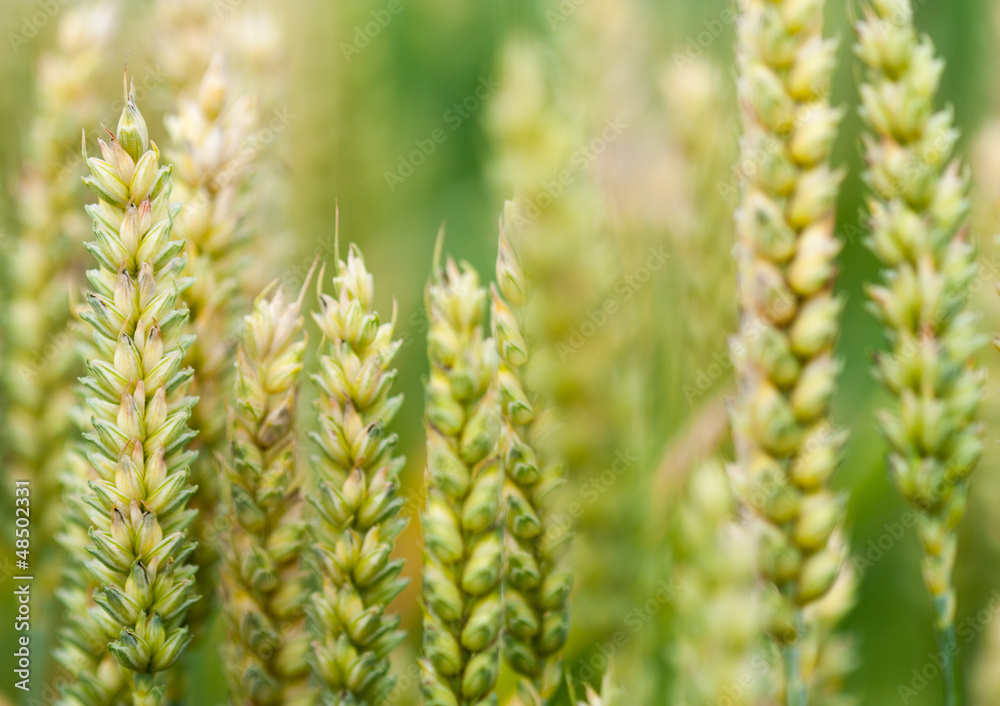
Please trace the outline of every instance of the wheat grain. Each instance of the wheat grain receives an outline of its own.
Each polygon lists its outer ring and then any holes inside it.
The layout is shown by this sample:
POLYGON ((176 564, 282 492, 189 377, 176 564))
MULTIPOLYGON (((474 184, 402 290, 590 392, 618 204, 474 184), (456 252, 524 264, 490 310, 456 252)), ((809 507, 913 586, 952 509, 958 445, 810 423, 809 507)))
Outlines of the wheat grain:
POLYGON ((923 575, 934 604, 935 626, 947 663, 943 670, 948 705, 961 703, 957 662, 946 645, 954 642, 955 594, 951 578, 957 542, 956 529, 963 514, 968 491, 967 479, 981 452, 983 430, 976 418, 986 376, 974 358, 984 338, 976 331, 977 316, 967 308, 968 286, 977 276, 975 253, 966 233, 968 183, 959 159, 951 157, 957 137, 950 110, 934 111, 934 100, 943 67, 929 38, 918 39, 909 0, 878 0, 868 7, 857 24, 857 52, 866 69, 861 91, 863 117, 872 133, 865 139, 872 248, 883 265, 882 285, 868 287, 872 311, 883 326, 891 350, 877 356, 876 374, 898 400, 898 406, 881 412, 879 423, 890 447, 887 464, 890 477, 903 498, 920 511, 918 532, 924 552, 923 575))
POLYGON ((177 206, 170 204, 171 167, 159 165, 160 157, 134 100, 134 90, 129 93, 115 134, 100 142, 103 159, 84 155, 90 174, 83 181, 100 199, 86 209, 93 220, 95 240, 85 244, 100 266, 86 273, 93 289, 87 293, 88 308, 80 315, 92 328, 92 356, 87 362, 88 376, 80 380, 88 392, 86 403, 91 414, 88 461, 95 476, 85 500, 90 524, 87 568, 99 588, 93 596, 91 639, 104 640, 111 655, 125 673, 134 705, 162 704, 164 688, 156 676, 170 669, 191 638, 183 620, 191 602, 194 568, 187 560, 194 547, 185 537, 195 513, 186 506, 195 489, 187 484, 193 453, 185 448, 194 433, 186 426, 195 400, 185 394, 192 370, 180 368, 185 350, 191 343, 186 310, 178 308, 187 280, 180 275, 184 266, 183 243, 170 237, 177 206))
MULTIPOLYGON (((517 320, 527 302, 527 284, 506 234, 505 217, 501 219, 496 269, 498 286, 492 289, 492 325, 499 358, 496 387, 501 411, 500 452, 504 473, 504 504, 506 509, 504 602, 506 611, 503 644, 504 655, 513 668, 527 679, 537 703, 552 696, 562 680, 561 662, 558 657, 569 633, 568 600, 572 584, 572 573, 568 563, 570 531, 556 524, 554 494, 565 483, 566 467, 561 461, 533 448, 531 439, 545 434, 545 415, 537 415, 521 380, 522 368, 531 356, 517 320)), ((515 205, 507 203, 508 212, 515 205)))
POLYGON ((386 613, 387 606, 408 583, 399 576, 404 562, 390 558, 394 540, 406 523, 399 513, 404 499, 397 497, 398 477, 405 460, 395 453, 396 437, 388 428, 402 402, 402 395, 391 395, 396 372, 390 367, 401 343, 393 338, 395 319, 382 323, 374 307, 374 283, 358 248, 351 246, 346 263, 338 260, 332 295, 320 294, 320 309, 313 316, 325 338, 318 373, 312 377, 318 387, 319 432, 312 435, 321 452, 313 461, 319 493, 312 500, 316 510, 314 562, 321 585, 309 607, 313 637, 310 662, 322 688, 322 703, 335 705, 372 704, 391 689, 395 681, 389 672, 389 654, 405 635, 398 628, 400 617, 386 613))
POLYGON ((503 557, 501 506, 503 471, 496 451, 499 429, 499 412, 494 382, 498 357, 493 341, 483 336, 486 295, 476 271, 469 264, 458 265, 449 258, 442 268, 439 251, 435 255, 434 273, 424 296, 429 319, 428 348, 431 370, 426 391, 427 462, 426 474, 427 502, 422 519, 424 538, 423 598, 424 602, 424 654, 421 664, 423 701, 429 706, 466 706, 495 703, 495 685, 499 668, 499 637, 504 614, 500 591, 503 557))
POLYGON ((829 489, 828 481, 836 467, 845 435, 830 428, 829 407, 840 366, 832 354, 842 302, 831 293, 840 246, 834 234, 834 206, 842 173, 831 169, 827 159, 843 111, 830 107, 827 100, 837 41, 823 39, 823 2, 749 0, 739 18, 738 89, 744 120, 741 159, 758 165, 743 183, 737 217, 740 331, 733 347, 740 390, 732 418, 743 497, 766 522, 760 569, 778 590, 771 631, 784 647, 788 705, 806 704, 809 690, 800 662, 803 635, 811 631, 802 608, 822 597, 836 581, 843 563, 843 549, 830 539, 843 518, 845 498, 829 489))
POLYGON ((223 650, 223 662, 234 702, 262 705, 312 703, 305 686, 309 671, 304 659, 308 647, 303 606, 308 595, 298 563, 305 544, 300 480, 296 470, 296 407, 305 341, 301 314, 302 296, 287 304, 280 288, 260 294, 245 321, 245 332, 238 351, 235 402, 230 410, 229 450, 224 467, 223 499, 229 524, 220 541, 224 560, 221 581, 222 605, 228 627, 228 640, 223 650))

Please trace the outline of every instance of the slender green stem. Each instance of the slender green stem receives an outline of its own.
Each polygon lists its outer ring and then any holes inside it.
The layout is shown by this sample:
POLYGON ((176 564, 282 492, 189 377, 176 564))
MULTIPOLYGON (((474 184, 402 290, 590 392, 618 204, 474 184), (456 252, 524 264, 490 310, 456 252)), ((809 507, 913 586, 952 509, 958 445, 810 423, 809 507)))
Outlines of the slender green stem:
POLYGON ((786 681, 786 706, 808 706, 808 695, 807 686, 802 673, 801 645, 804 634, 804 623, 801 610, 796 612, 796 639, 786 646, 783 653, 786 681))
POLYGON ((962 706, 964 703, 959 665, 957 657, 957 647, 954 621, 949 619, 947 615, 947 600, 946 596, 935 597, 934 606, 936 615, 935 626, 935 631, 939 649, 942 657, 942 671, 945 687, 945 706, 962 706))

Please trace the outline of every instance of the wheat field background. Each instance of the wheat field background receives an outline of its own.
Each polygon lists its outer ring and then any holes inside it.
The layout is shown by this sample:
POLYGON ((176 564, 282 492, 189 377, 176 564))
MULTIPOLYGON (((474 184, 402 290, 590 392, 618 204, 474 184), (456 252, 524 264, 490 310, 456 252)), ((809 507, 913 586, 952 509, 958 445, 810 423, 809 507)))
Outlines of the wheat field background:
MULTIPOLYGON (((618 411, 612 444, 594 455, 595 473, 570 482, 572 496, 589 507, 600 529, 581 528, 566 665, 576 678, 598 685, 610 654, 627 693, 622 704, 664 704, 677 677, 671 656, 677 612, 657 591, 670 578, 671 529, 694 458, 705 451, 699 428, 731 459, 728 433, 718 430, 723 400, 735 392, 725 344, 735 325, 736 300, 715 302, 721 313, 706 318, 685 282, 705 260, 725 263, 695 284, 724 298, 733 292, 731 171, 694 201, 684 202, 691 178, 674 170, 679 126, 671 113, 689 101, 667 78, 674 67, 707 60, 718 74, 728 109, 701 129, 735 160, 739 118, 735 96, 733 8, 720 0, 566 0, 562 2, 426 0, 313 0, 271 4, 245 0, 204 0, 226 25, 263 6, 276 23, 260 38, 261 56, 239 67, 244 89, 257 94, 263 118, 255 144, 257 162, 250 271, 262 285, 275 278, 297 292, 315 259, 332 262, 334 222, 339 218, 341 250, 357 242, 376 281, 376 306, 386 313, 398 304, 397 390, 406 398, 394 424, 406 463, 402 471, 403 514, 411 519, 395 546, 411 584, 394 604, 409 635, 394 660, 404 674, 420 651, 420 509, 423 505, 425 338, 428 326, 423 296, 438 230, 444 223, 446 251, 475 265, 487 282, 493 279, 498 219, 506 194, 501 124, 521 99, 509 58, 513 40, 527 32, 544 38, 552 53, 592 3, 604 5, 609 39, 578 46, 580 66, 597 74, 580 82, 578 105, 587 105, 598 131, 621 124, 580 174, 601 188, 608 217, 604 237, 664 248, 669 257, 633 295, 616 300, 624 316, 639 318, 637 338, 650 352, 635 373, 628 413, 618 411), (704 241, 697 256, 681 232, 691 222, 718 224, 718 241, 704 241), (600 470, 624 459, 628 470, 604 484, 600 470)), ((864 284, 877 278, 878 263, 863 241, 862 182, 855 175, 845 181, 837 204, 838 234, 845 240, 837 289, 847 297, 836 352, 845 365, 833 399, 833 420, 851 433, 834 486, 850 490, 846 528, 858 583, 856 604, 842 625, 853 638, 853 665, 843 689, 866 705, 941 703, 935 680, 923 688, 919 672, 932 660, 931 608, 919 575, 920 550, 910 510, 887 481, 875 413, 889 398, 871 378, 872 352, 883 347, 879 326, 865 308, 864 284)), ((991 138, 1000 119, 1000 10, 985 0, 917 1, 916 26, 930 35, 946 64, 939 99, 952 105, 961 136, 958 148, 973 167, 973 239, 978 245, 984 285, 971 301, 987 334, 1000 331, 1000 307, 993 289, 1000 280, 1000 249, 991 243, 1000 226, 1000 141, 991 138)), ((969 507, 961 526, 957 570, 959 656, 972 698, 1000 669, 1000 613, 1000 450, 1000 360, 991 347, 980 355, 990 373, 982 414, 987 424, 986 450, 972 479, 969 507)), ((19 221, 16 185, 36 104, 37 59, 56 42, 55 29, 75 0, 0 0, 0 236, 0 253, 10 254, 19 221)), ((93 135, 118 120, 122 65, 136 81, 153 141, 167 141, 162 119, 175 101, 177 82, 153 40, 154 2, 129 0, 91 90, 106 105, 99 123, 75 126, 93 135)), ((61 609, 50 595, 36 593, 33 605, 33 681, 39 690, 29 699, 14 690, 13 573, 6 572, 0 586, 0 703, 54 703, 40 692, 58 673, 50 656, 61 609)), ((857 176, 863 168, 851 20, 859 8, 830 2, 825 33, 841 35, 832 102, 847 109, 831 158, 857 176)), ((219 622, 181 658, 188 683, 199 685, 186 704, 224 704, 226 691, 217 656, 224 633, 219 622)), ((0 566, 13 557, 10 488, 4 488, 0 566)), ((309 319, 305 369, 315 371, 319 332, 309 319)), ((311 403, 300 402, 301 438, 317 425, 311 403)), ((0 278, 0 316, 8 293, 7 276, 0 278)), ((512 694, 513 679, 503 676, 499 693, 512 694)), ((627 365, 592 355, 593 365, 627 365)), ((305 379, 303 399, 315 395, 314 383, 305 379)), ((4 257, 6 272, 21 265, 4 257)))

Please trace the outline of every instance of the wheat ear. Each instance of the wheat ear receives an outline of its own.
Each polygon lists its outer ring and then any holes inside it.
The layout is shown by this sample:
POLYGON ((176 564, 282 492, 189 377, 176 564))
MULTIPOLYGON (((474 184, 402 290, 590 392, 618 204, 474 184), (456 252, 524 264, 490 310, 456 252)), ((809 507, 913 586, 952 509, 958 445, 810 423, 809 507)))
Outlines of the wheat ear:
POLYGON ((184 293, 191 326, 197 338, 187 350, 185 362, 195 370, 192 392, 199 398, 192 415, 192 426, 200 432, 195 443, 200 453, 192 468, 192 477, 199 490, 192 503, 200 511, 191 531, 200 543, 194 558, 199 567, 198 591, 208 597, 193 609, 189 622, 196 635, 211 611, 216 587, 219 531, 226 523, 215 519, 219 503, 219 479, 215 459, 225 448, 226 393, 231 387, 239 315, 244 293, 239 273, 246 260, 247 233, 241 226, 247 174, 252 162, 243 153, 244 142, 257 118, 250 98, 235 98, 221 55, 216 53, 193 95, 183 95, 178 102, 176 114, 166 116, 165 123, 172 145, 167 154, 174 167, 175 195, 185 204, 174 224, 174 232, 183 241, 187 262, 184 273, 193 283, 184 293))
MULTIPOLYGON (((17 213, 19 232, 10 253, 8 320, 5 330, 6 358, 2 385, 6 394, 4 438, 12 450, 3 472, 19 479, 33 478, 35 498, 35 556, 50 557, 51 539, 63 528, 59 508, 59 480, 65 458, 64 441, 71 432, 73 396, 70 388, 79 364, 68 328, 71 321, 70 294, 83 280, 74 257, 90 231, 88 220, 81 210, 82 192, 78 171, 79 125, 89 125, 99 120, 99 102, 92 89, 112 41, 120 12, 116 3, 86 3, 66 11, 58 26, 56 45, 39 58, 37 82, 37 114, 31 124, 25 161, 17 185, 17 213)), ((56 579, 53 565, 47 559, 41 572, 48 592, 56 579)))
POLYGON ((765 625, 759 593, 755 588, 756 554, 752 530, 738 520, 738 506, 722 464, 715 460, 704 460, 692 470, 673 517, 671 575, 658 588, 658 596, 673 604, 672 662, 678 676, 672 703, 684 706, 730 703, 734 706, 756 706, 772 695, 767 680, 755 679, 737 692, 733 687, 750 674, 763 654, 765 645, 761 637, 765 625))
POLYGON ((527 363, 530 353, 521 331, 519 317, 526 303, 527 284, 506 233, 505 222, 501 218, 497 264, 497 287, 492 288, 492 327, 499 357, 497 384, 501 415, 500 452, 504 473, 504 503, 506 510, 504 600, 506 613, 503 640, 504 655, 517 672, 526 678, 524 701, 533 690, 537 703, 552 696, 562 677, 558 656, 569 635, 568 599, 572 585, 572 573, 568 564, 569 532, 555 523, 553 495, 566 481, 566 465, 532 444, 532 438, 545 431, 545 415, 538 416, 524 388, 522 367, 527 363))
POLYGON ((494 383, 498 357, 493 341, 483 336, 486 296, 476 271, 468 263, 460 266, 450 259, 441 267, 439 239, 433 274, 424 298, 429 318, 428 347, 431 371, 426 390, 427 465, 425 474, 427 501, 422 520, 424 539, 423 599, 424 603, 424 655, 421 662, 423 701, 429 706, 467 706, 496 703, 495 687, 499 666, 499 637, 504 614, 500 588, 503 558, 501 518, 502 468, 496 451, 499 431, 499 413, 494 383))
POLYGON ((946 662, 943 672, 948 706, 962 702, 957 660, 953 656, 955 599, 952 577, 958 529, 968 494, 967 478, 981 454, 983 428, 976 420, 978 404, 983 396, 985 373, 975 362, 975 354, 985 340, 976 330, 977 315, 967 309, 968 287, 977 276, 975 252, 967 237, 968 179, 959 159, 952 157, 957 135, 950 110, 934 111, 934 100, 943 67, 929 38, 918 39, 909 0, 878 0, 867 7, 857 25, 857 53, 865 67, 861 113, 871 132, 865 139, 870 220, 870 245, 882 264, 882 284, 869 287, 872 311, 882 324, 891 350, 876 357, 876 373, 899 404, 880 413, 880 427, 889 444, 888 473, 902 497, 919 511, 918 532, 924 552, 923 576, 933 602, 935 627, 946 662))
POLYGON ((81 380, 89 395, 86 401, 92 416, 87 439, 92 445, 87 457, 96 475, 85 500, 91 524, 88 569, 97 585, 91 617, 117 663, 126 673, 134 705, 162 704, 163 688, 156 676, 170 669, 190 639, 184 620, 191 602, 194 568, 187 560, 194 547, 187 540, 187 528, 196 514, 186 506, 195 489, 188 484, 189 468, 195 454, 185 448, 194 434, 187 425, 195 399, 185 394, 193 371, 180 367, 191 338, 180 296, 189 281, 180 276, 184 266, 183 243, 170 237, 177 206, 170 204, 171 167, 161 166, 159 152, 134 101, 134 90, 129 93, 115 134, 100 143, 103 158, 84 156, 90 174, 83 182, 98 195, 98 202, 86 208, 93 221, 95 240, 85 244, 100 266, 86 273, 92 287, 86 296, 89 308, 80 315, 91 327, 93 356, 87 361, 88 376, 81 380))
POLYGON ((306 340, 301 313, 302 297, 287 303, 281 289, 264 291, 255 301, 252 313, 245 318, 245 331, 237 355, 236 399, 229 413, 229 450, 224 463, 223 499, 230 525, 221 536, 221 552, 224 558, 221 581, 222 606, 228 627, 228 641, 223 650, 223 661, 234 702, 264 705, 310 703, 305 687, 309 670, 304 658, 308 648, 303 607, 308 595, 299 563, 305 542, 300 478, 296 471, 297 440, 296 406, 306 340))
POLYGON ((312 435, 321 453, 313 461, 319 493, 311 499, 316 509, 314 562, 320 586, 309 607, 313 638, 310 661, 322 688, 322 703, 340 705, 373 704, 395 684, 389 672, 389 654, 405 635, 397 629, 401 618, 386 612, 387 606, 408 583, 399 577, 404 561, 390 558, 394 540, 406 524, 399 512, 404 500, 396 495, 404 459, 395 452, 396 436, 388 429, 403 400, 391 392, 397 372, 390 366, 401 344, 393 338, 395 319, 382 323, 374 307, 374 285, 359 248, 351 246, 346 263, 338 259, 332 294, 319 293, 319 311, 312 314, 324 337, 318 373, 312 377, 318 388, 319 431, 312 435))
POLYGON ((822 37, 824 2, 747 0, 739 17, 738 89, 744 123, 741 159, 757 165, 742 187, 737 219, 740 326, 733 348, 740 390, 731 418, 744 497, 764 521, 761 573, 778 589, 772 631, 784 650, 788 706, 807 704, 808 686, 801 661, 801 640, 810 629, 803 609, 827 593, 842 570, 844 549, 831 538, 844 516, 845 497, 829 490, 829 479, 837 465, 845 435, 830 428, 829 407, 840 366, 832 354, 842 302, 831 293, 840 245, 834 234, 834 207, 842 174, 827 163, 842 111, 829 106, 827 94, 838 41, 822 37))

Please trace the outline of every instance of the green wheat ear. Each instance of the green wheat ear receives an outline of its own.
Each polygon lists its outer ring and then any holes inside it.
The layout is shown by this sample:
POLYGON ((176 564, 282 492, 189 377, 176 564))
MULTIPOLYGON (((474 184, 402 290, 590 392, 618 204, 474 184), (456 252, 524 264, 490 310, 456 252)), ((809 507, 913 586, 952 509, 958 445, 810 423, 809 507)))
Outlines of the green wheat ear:
POLYGON ((570 530, 557 524, 555 494, 566 482, 566 465, 533 442, 545 433, 550 416, 536 410, 524 388, 523 369, 531 356, 519 322, 527 302, 527 284, 506 233, 505 221, 514 204, 508 202, 505 217, 501 219, 497 263, 497 287, 492 289, 492 327, 499 357, 497 384, 501 418, 500 453, 504 472, 505 540, 506 567, 503 588, 506 613, 502 652, 514 669, 523 676, 521 700, 526 703, 541 703, 552 696, 563 678, 559 654, 569 633, 569 596, 572 586, 572 571, 569 565, 570 530))
POLYGON ((391 390, 397 372, 390 366, 402 343, 393 338, 395 319, 383 323, 374 308, 374 285, 359 249, 351 245, 346 263, 338 259, 332 294, 321 293, 314 318, 324 337, 318 373, 312 377, 318 388, 319 431, 312 435, 321 453, 313 461, 319 494, 311 500, 316 508, 314 566, 320 589, 313 595, 309 611, 313 639, 309 659, 321 687, 321 702, 335 705, 374 704, 394 687, 388 656, 406 635, 398 629, 400 617, 386 613, 387 606, 408 583, 400 575, 404 561, 390 558, 395 538, 407 523, 399 514, 404 499, 397 497, 399 474, 406 460, 396 453, 396 436, 388 429, 403 400, 391 390))
POLYGON ((303 607, 308 594, 299 566, 305 540, 300 477, 296 471, 297 441, 296 406, 306 340, 301 314, 302 296, 287 304, 281 289, 260 294, 250 315, 245 318, 245 332, 237 354, 236 394, 229 421, 229 452, 224 461, 223 502, 230 525, 219 539, 224 560, 221 581, 222 608, 228 627, 228 641, 223 650, 223 661, 233 697, 237 702, 264 705, 311 703, 306 684, 310 672, 304 658, 308 648, 303 607))
POLYGON ((497 454, 499 419, 495 378, 498 363, 494 341, 483 336, 486 296, 476 271, 468 263, 460 266, 450 259, 441 267, 439 240, 434 273, 424 295, 430 323, 427 348, 432 370, 426 388, 427 465, 426 470, 427 501, 422 520, 425 541, 423 579, 424 621, 422 672, 422 692, 427 706, 496 704, 495 686, 499 668, 499 640, 504 611, 500 589, 503 559, 501 508, 503 470, 497 454))
POLYGON ((828 593, 842 571, 845 551, 835 534, 843 520, 846 497, 829 489, 829 480, 837 466, 846 435, 830 425, 830 402, 841 365, 832 355, 842 301, 832 293, 840 244, 834 234, 834 209, 842 174, 829 166, 830 151, 842 113, 827 102, 838 41, 822 38, 824 2, 750 0, 743 5, 739 20, 738 89, 744 121, 741 160, 757 167, 748 171, 737 213, 740 331, 733 348, 740 390, 732 414, 741 495, 764 522, 761 571, 775 588, 772 632, 785 654, 788 705, 806 704, 810 687, 802 658, 803 638, 811 632, 808 607, 828 593))
MULTIPOLYGON (((195 453, 185 449, 195 433, 186 426, 196 399, 185 394, 193 372, 180 366, 192 339, 180 297, 191 281, 181 276, 184 266, 183 243, 170 236, 178 205, 170 205, 171 167, 161 166, 159 150, 149 139, 146 124, 134 101, 134 90, 129 94, 115 133, 108 142, 100 141, 102 158, 84 156, 90 174, 83 182, 98 195, 98 202, 86 208, 93 221, 95 240, 85 244, 99 266, 86 274, 91 285, 82 319, 89 325, 92 335, 87 377, 82 378, 91 419, 85 438, 92 444, 87 457, 94 476, 84 501, 90 522, 87 570, 98 587, 93 597, 91 640, 102 640, 125 675, 134 705, 159 704, 164 701, 162 674, 171 668, 191 638, 184 621, 188 607, 198 598, 191 594, 195 570, 188 559, 195 546, 187 540, 187 529, 196 514, 187 504, 196 489, 187 483, 195 453)), ((80 690, 68 700, 88 702, 80 690)))
POLYGON ((947 645, 954 642, 955 596, 952 577, 957 541, 957 528, 965 509, 969 476, 981 453, 983 428, 977 420, 977 409, 984 392, 985 372, 974 359, 985 338, 976 331, 977 315, 966 307, 978 271, 974 250, 967 237, 968 181, 960 160, 952 156, 958 136, 950 110, 934 111, 934 99, 943 69, 929 38, 919 38, 913 24, 913 10, 908 0, 876 0, 857 23, 857 53, 865 67, 861 114, 871 131, 865 140, 870 220, 870 245, 883 266, 881 284, 868 287, 871 310, 882 325, 891 350, 877 356, 876 373, 899 404, 880 413, 880 427, 890 446, 887 463, 889 475, 902 497, 919 511, 918 533, 924 553, 923 575, 934 605, 935 625, 942 652, 949 656, 944 672, 948 705, 962 703, 958 665, 947 645))

